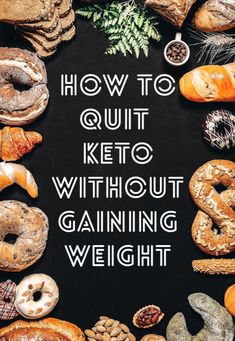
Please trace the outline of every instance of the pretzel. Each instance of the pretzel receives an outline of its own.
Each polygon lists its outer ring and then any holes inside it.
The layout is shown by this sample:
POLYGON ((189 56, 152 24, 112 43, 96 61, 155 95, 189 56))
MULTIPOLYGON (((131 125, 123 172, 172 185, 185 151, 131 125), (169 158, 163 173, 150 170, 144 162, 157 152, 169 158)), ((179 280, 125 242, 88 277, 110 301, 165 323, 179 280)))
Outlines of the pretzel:
POLYGON ((192 225, 192 237, 196 245, 205 253, 217 256, 227 254, 235 250, 235 213, 233 209, 235 206, 235 163, 230 161, 222 160, 212 160, 199 167, 192 177, 189 184, 189 190, 194 201, 200 210, 197 213, 192 225), (228 188, 228 189, 219 194, 215 188, 215 186, 221 184, 228 188), (213 228, 214 223, 218 228, 213 228))

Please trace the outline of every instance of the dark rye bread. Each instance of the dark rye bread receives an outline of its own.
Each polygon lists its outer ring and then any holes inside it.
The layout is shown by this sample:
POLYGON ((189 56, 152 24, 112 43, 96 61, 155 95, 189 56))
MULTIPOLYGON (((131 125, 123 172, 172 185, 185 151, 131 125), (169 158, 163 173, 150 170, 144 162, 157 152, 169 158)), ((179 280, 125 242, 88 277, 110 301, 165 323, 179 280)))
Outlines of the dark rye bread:
POLYGON ((74 25, 69 29, 69 30, 63 33, 61 40, 63 42, 69 41, 74 37, 76 33, 76 29, 74 25))
POLYGON ((54 13, 55 7, 54 3, 50 0, 9 0, 0 0, 0 22, 6 22, 12 24, 21 24, 27 22, 37 22, 43 20, 50 20, 54 13))
POLYGON ((45 51, 50 52, 56 49, 58 44, 59 44, 61 40, 61 36, 55 40, 51 41, 48 40, 44 37, 36 33, 30 32, 21 32, 21 33, 25 38, 28 37, 32 39, 42 46, 45 50, 45 51))
POLYGON ((60 19, 58 15, 57 10, 55 10, 53 16, 50 21, 45 21, 45 20, 34 23, 29 23, 19 24, 18 26, 25 29, 32 30, 38 29, 42 30, 46 32, 52 32, 56 27, 60 19))
POLYGON ((44 30, 40 30, 34 29, 36 30, 30 30, 30 31, 26 29, 21 28, 21 32, 26 33, 35 33, 42 36, 43 37, 45 37, 48 41, 52 41, 56 40, 61 36, 62 32, 62 26, 60 21, 59 19, 56 28, 51 32, 45 32, 44 30))
POLYGON ((56 52, 56 49, 50 51, 46 51, 43 47, 42 45, 38 44, 35 40, 28 36, 24 36, 25 39, 28 40, 33 47, 36 51, 38 56, 43 59, 51 56, 56 52))
POLYGON ((72 5, 71 0, 62 0, 61 4, 57 7, 58 13, 60 17, 61 18, 62 18, 68 15, 72 7, 72 5))
POLYGON ((64 32, 70 29, 74 23, 75 21, 75 13, 73 9, 71 9, 69 13, 66 17, 61 18, 62 31, 64 32))

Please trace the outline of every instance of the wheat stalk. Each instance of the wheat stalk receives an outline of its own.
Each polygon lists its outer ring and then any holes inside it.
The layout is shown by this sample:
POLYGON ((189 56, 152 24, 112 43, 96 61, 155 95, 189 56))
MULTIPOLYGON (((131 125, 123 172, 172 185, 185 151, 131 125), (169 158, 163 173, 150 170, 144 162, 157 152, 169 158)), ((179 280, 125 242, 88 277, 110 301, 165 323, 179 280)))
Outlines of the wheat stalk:
POLYGON ((207 61, 210 64, 225 62, 225 63, 234 58, 235 54, 235 34, 217 33, 213 33, 199 32, 193 29, 189 29, 190 35, 196 42, 190 45, 193 46, 199 46, 199 50, 196 56, 198 56, 198 62, 203 62, 204 65, 207 61))

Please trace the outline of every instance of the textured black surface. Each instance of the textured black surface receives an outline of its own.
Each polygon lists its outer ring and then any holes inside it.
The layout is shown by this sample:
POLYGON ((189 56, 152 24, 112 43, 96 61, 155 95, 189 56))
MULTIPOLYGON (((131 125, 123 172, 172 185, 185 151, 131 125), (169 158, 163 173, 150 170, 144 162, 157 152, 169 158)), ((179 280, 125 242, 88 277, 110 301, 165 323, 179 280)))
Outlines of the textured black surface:
MULTIPOLYGON (((135 79, 137 73, 150 73, 156 76, 162 73, 170 73, 178 81, 182 74, 196 66, 196 49, 192 49, 192 56, 186 66, 178 69, 170 67, 163 61, 163 50, 166 43, 175 37, 175 29, 170 25, 161 21, 159 29, 163 37, 161 42, 151 47, 149 58, 142 57, 138 60, 129 56, 125 59, 120 55, 112 57, 103 55, 107 42, 103 34, 95 30, 89 22, 77 19, 77 37, 71 42, 60 46, 55 56, 46 61, 49 81, 50 103, 47 110, 36 122, 24 128, 39 131, 44 137, 44 143, 20 161, 33 172, 39 186, 39 198, 35 201, 30 199, 25 192, 17 187, 11 187, 1 193, 1 199, 16 199, 41 208, 49 215, 50 224, 49 243, 43 258, 28 270, 18 274, 0 273, 1 280, 9 278, 18 282, 26 275, 36 272, 42 272, 51 275, 58 283, 60 290, 60 303, 50 315, 76 323, 83 329, 93 326, 100 314, 109 315, 131 326, 131 319, 136 310, 148 304, 158 304, 166 314, 160 325, 147 331, 164 335, 168 320, 178 311, 182 311, 186 316, 191 333, 197 332, 202 323, 200 319, 190 308, 187 302, 187 296, 194 292, 205 292, 222 303, 225 289, 234 282, 233 276, 215 277, 192 273, 191 260, 206 257, 193 244, 190 234, 190 227, 197 210, 188 193, 188 181, 197 167, 209 160, 216 158, 235 160, 234 152, 224 153, 210 149, 201 136, 201 123, 205 113, 213 109, 226 108, 235 112, 235 104, 204 104, 190 103, 180 96, 178 89, 172 96, 166 98, 157 96, 152 90, 148 98, 139 96, 139 86, 135 79), (169 195, 157 201, 147 196, 139 200, 124 199, 120 200, 79 200, 75 193, 70 200, 59 200, 51 180, 51 176, 80 176, 82 175, 121 176, 126 177, 137 175, 145 177, 178 175, 186 177, 180 199, 175 200, 169 195), (157 210, 161 213, 167 210, 178 210, 178 232, 169 235, 160 229, 158 233, 112 234, 103 234, 81 233, 66 234, 59 229, 57 221, 59 214, 65 210, 74 210, 80 213, 86 209, 92 212, 103 209, 118 210, 157 210), (93 268, 88 265, 82 268, 72 268, 64 249, 64 244, 90 244, 172 244, 172 250, 166 268, 125 268, 117 266, 113 269, 107 268, 93 268), (145 166, 137 166, 131 162, 124 166, 83 166, 82 161, 82 141, 127 141, 131 142, 146 141, 154 147, 155 153, 154 161, 145 166), (82 110, 88 107, 100 108, 115 107, 124 107, 149 106, 151 115, 148 119, 145 131, 141 132, 120 130, 113 132, 106 130, 95 132, 86 131, 80 126, 79 117, 82 110), (105 90, 95 97, 86 97, 79 92, 77 97, 60 97, 60 77, 61 73, 77 73, 79 80, 84 74, 93 73, 100 75, 107 73, 127 73, 131 76, 122 98, 111 98, 105 90)), ((30 47, 10 26, 2 25, 0 31, 0 46, 30 47)), ((133 328, 132 332, 139 338, 147 332, 133 328)), ((190 42, 185 24, 183 31, 185 41, 190 42)), ((74 2, 74 8, 79 6, 74 2)))

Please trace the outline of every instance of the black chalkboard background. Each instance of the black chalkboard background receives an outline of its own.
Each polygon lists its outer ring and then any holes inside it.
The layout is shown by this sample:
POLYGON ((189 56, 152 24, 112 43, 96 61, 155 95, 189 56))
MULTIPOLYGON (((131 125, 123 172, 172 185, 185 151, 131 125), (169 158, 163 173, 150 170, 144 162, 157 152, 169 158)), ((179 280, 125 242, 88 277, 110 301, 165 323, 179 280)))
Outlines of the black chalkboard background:
MULTIPOLYGON (((139 96, 139 85, 136 79, 136 73, 150 73, 156 76, 162 73, 169 73, 178 81, 183 73, 197 66, 194 47, 191 51, 191 58, 187 65, 178 69, 168 66, 163 60, 163 49, 167 42, 174 38, 176 31, 170 24, 160 21, 159 30, 163 37, 160 43, 150 47, 149 59, 142 56, 137 60, 129 56, 125 59, 122 55, 107 56, 103 53, 108 42, 103 34, 94 29, 90 22, 77 18, 77 36, 71 42, 60 47, 54 57, 46 60, 49 81, 50 103, 45 113, 36 121, 24 129, 39 131, 44 137, 43 144, 20 161, 32 171, 38 183, 40 194, 38 200, 31 200, 26 192, 15 186, 8 188, 1 193, 0 199, 16 199, 39 207, 48 214, 50 222, 49 242, 45 254, 39 262, 21 273, 0 273, 0 279, 5 280, 9 278, 18 282, 27 274, 42 272, 51 275, 57 282, 60 289, 60 302, 50 316, 67 320, 77 324, 83 329, 92 327, 100 315, 108 315, 129 325, 138 339, 148 332, 165 335, 165 329, 170 318, 179 310, 185 314, 191 332, 196 333, 202 325, 200 318, 188 305, 187 296, 195 292, 205 292, 223 304, 223 296, 227 287, 235 282, 234 276, 205 276, 192 271, 191 260, 207 257, 195 247, 191 239, 190 228, 197 210, 188 193, 188 181, 198 166, 211 159, 227 159, 235 161, 234 152, 226 153, 212 150, 204 142, 201 135, 201 122, 205 114, 212 109, 225 108, 235 111, 235 105, 219 103, 205 104, 190 103, 180 96, 178 89, 169 97, 159 97, 152 90, 147 98, 139 96), (185 183, 179 200, 172 199, 170 195, 158 200, 152 199, 148 196, 138 200, 125 199, 121 200, 79 200, 75 193, 70 200, 59 200, 51 180, 51 176, 83 176, 81 175, 122 176, 126 178, 135 174, 144 177, 177 175, 185 177, 185 183), (157 210, 161 213, 167 210, 176 210, 178 214, 178 232, 169 235, 160 229, 158 233, 112 234, 77 233, 67 234, 59 229, 57 221, 59 214, 65 210, 74 210, 80 213, 86 209, 94 213, 98 210, 157 210), (90 244, 171 244, 172 248, 166 268, 126 268, 119 266, 112 268, 93 268, 89 266, 72 268, 64 249, 64 244, 90 244), (83 141, 128 141, 132 143, 143 141, 150 143, 155 151, 154 160, 148 165, 138 166, 130 161, 127 166, 83 166, 82 161, 82 145, 83 141), (149 107, 151 115, 147 120, 146 129, 141 132, 120 130, 112 132, 105 130, 94 132, 85 131, 80 125, 79 118, 80 112, 89 106, 101 110, 105 107, 141 107, 149 107), (100 75, 104 73, 130 73, 128 85, 121 98, 111 98, 105 90, 95 97, 86 97, 79 92, 78 97, 60 97, 60 77, 62 73, 77 73, 79 78, 88 73, 100 75), (165 318, 159 325, 149 330, 138 330, 130 324, 136 309, 149 304, 159 305, 165 313, 165 318)), ((1 24, 0 29, 0 46, 31 48, 11 26, 1 24)), ((188 31, 190 15, 182 30, 185 41, 190 43, 188 31)), ((191 16, 195 9, 202 1, 198 1, 191 12, 191 16)), ((74 9, 81 5, 74 0, 74 9)), ((7 325, 1 321, 0 326, 7 325)))

